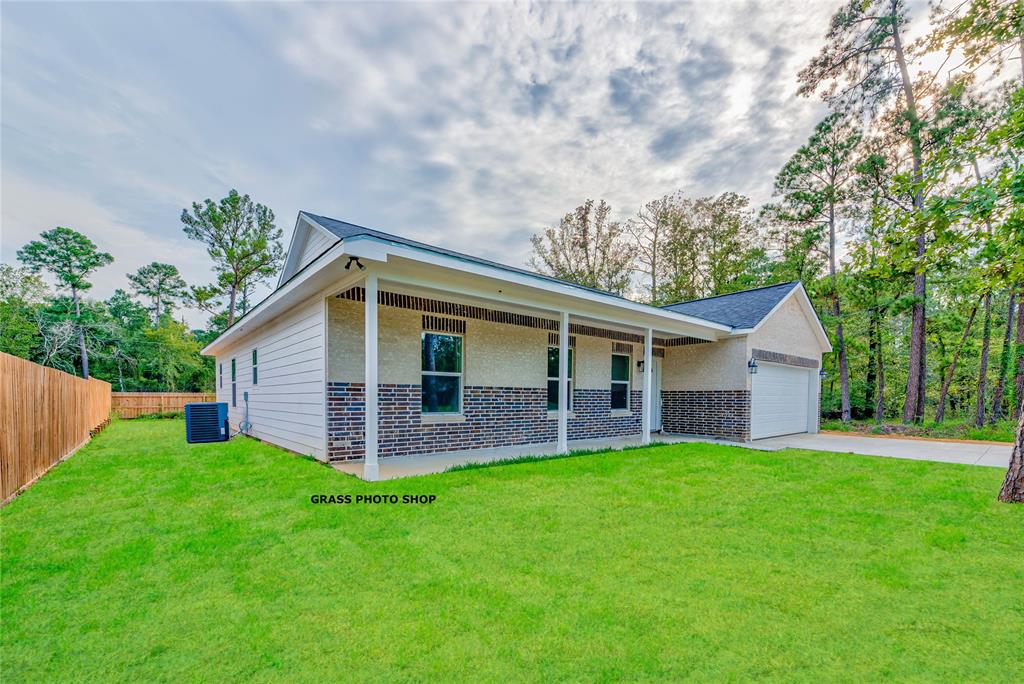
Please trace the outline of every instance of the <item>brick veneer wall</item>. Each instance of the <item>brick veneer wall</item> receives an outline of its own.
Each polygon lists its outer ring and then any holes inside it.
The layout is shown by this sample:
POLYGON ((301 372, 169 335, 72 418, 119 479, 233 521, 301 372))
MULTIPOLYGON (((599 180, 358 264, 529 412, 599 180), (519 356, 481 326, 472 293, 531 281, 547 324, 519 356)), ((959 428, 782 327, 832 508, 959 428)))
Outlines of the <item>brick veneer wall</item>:
MULTIPOLYGON (((573 392, 572 416, 568 422, 568 438, 572 440, 627 436, 640 434, 642 427, 642 391, 632 391, 630 399, 630 411, 627 415, 617 411, 613 413, 610 408, 610 390, 598 390, 578 389, 573 392)), ((551 420, 555 427, 557 431, 557 421, 551 420)))
POLYGON ((705 391, 694 390, 690 391, 662 391, 662 429, 667 433, 709 435, 739 441, 749 441, 750 429, 750 413, 751 401, 750 392, 746 390, 711 390, 705 391))
MULTIPOLYGON (((463 387, 463 422, 421 423, 420 385, 380 384, 379 389, 379 453, 381 457, 554 442, 557 438, 557 420, 548 416, 546 388, 463 387)), ((365 389, 362 383, 330 382, 328 386, 328 455, 331 460, 362 459, 365 453, 364 431, 365 389)), ((641 429, 641 391, 632 392, 630 414, 612 416, 610 409, 610 390, 575 390, 573 414, 568 423, 569 439, 591 439, 639 434, 641 429)))

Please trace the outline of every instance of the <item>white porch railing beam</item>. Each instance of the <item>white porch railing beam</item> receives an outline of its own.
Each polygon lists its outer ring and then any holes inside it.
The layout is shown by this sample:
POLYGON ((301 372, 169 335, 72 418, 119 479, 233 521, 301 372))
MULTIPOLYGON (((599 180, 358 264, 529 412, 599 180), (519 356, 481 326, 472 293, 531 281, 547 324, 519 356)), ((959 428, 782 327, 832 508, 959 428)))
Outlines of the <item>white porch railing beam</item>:
MULTIPOLYGON (((503 305, 537 310, 535 314, 544 318, 544 310, 551 311, 555 305, 549 304, 546 308, 545 303, 512 296, 506 293, 496 297, 493 289, 472 287, 447 283, 441 284, 436 281, 401 273, 387 273, 384 277, 386 287, 391 284, 412 288, 412 292, 430 298, 465 297, 493 302, 492 308, 502 311, 503 305)), ((706 329, 690 324, 666 320, 658 322, 655 326, 658 330, 670 335, 688 336, 709 341, 716 341, 727 334, 716 329, 706 329)), ((599 328, 602 320, 611 325, 635 329, 640 329, 654 322, 633 319, 629 314, 620 317, 610 312, 601 313, 593 311, 583 312, 574 309, 578 319, 585 318, 599 328)), ((709 324, 718 328, 726 327, 718 324, 709 324)), ((474 304, 488 306, 479 301, 474 304)))
POLYGON ((364 479, 368 481, 377 481, 379 477, 378 449, 378 282, 376 273, 369 272, 366 277, 365 285, 364 320, 365 328, 364 332, 365 424, 365 438, 364 479))
POLYGON ((651 440, 652 385, 653 367, 653 331, 650 327, 645 332, 643 370, 642 413, 642 444, 648 444, 651 440))
POLYGON ((569 366, 569 315, 567 311, 561 311, 559 346, 559 372, 558 413, 558 430, 557 447, 558 453, 568 453, 568 428, 567 424, 568 418, 569 392, 568 372, 569 366))

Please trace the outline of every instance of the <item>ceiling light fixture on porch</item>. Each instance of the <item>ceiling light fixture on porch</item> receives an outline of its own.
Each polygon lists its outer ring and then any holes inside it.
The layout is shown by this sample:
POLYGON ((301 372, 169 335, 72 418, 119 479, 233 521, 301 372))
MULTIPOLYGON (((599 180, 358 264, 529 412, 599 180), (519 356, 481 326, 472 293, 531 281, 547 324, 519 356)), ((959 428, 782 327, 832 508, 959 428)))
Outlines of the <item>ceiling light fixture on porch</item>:
POLYGON ((353 256, 349 256, 348 263, 344 266, 345 270, 350 270, 350 269, 354 261, 356 265, 360 271, 365 271, 366 267, 360 262, 358 257, 353 256))
POLYGON ((747 364, 748 370, 750 374, 757 374, 758 370, 758 365, 756 359, 753 357, 751 357, 747 364))

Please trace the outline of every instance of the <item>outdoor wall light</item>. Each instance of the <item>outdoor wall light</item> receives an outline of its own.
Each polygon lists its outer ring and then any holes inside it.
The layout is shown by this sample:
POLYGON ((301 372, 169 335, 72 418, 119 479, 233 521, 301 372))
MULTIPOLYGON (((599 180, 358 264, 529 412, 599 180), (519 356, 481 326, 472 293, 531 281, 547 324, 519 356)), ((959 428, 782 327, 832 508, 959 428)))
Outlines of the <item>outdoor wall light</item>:
POLYGON ((757 362, 755 358, 751 357, 747 364, 748 370, 750 374, 757 374, 758 370, 758 366, 757 362))
POLYGON ((826 378, 827 375, 825 369, 824 371, 824 367, 819 370, 819 376, 822 380, 826 378))
POLYGON ((636 365, 637 365, 638 372, 643 372, 644 370, 644 360, 638 360, 636 365))
POLYGON ((365 271, 366 267, 360 262, 358 257, 350 256, 348 262, 345 266, 345 270, 350 270, 353 262, 354 262, 360 271, 365 271))

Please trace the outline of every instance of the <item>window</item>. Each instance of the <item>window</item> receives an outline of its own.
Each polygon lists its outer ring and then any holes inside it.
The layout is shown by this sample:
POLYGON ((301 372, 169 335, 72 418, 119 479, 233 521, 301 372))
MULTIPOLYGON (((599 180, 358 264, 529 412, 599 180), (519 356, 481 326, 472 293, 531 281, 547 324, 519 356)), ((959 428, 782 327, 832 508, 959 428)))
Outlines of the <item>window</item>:
MULTIPOLYGON (((547 350, 547 406, 549 411, 557 411, 559 398, 559 347, 549 346, 547 350)), ((570 347, 568 359, 568 410, 572 410, 573 388, 573 374, 574 356, 573 349, 570 347)))
POLYGON ((258 384, 257 363, 257 350, 253 348, 252 353, 252 384, 254 385, 258 384))
POLYGON ((231 380, 232 402, 233 407, 237 406, 236 378, 236 359, 233 358, 231 361, 231 380))
POLYGON ((223 388, 224 377, 223 368, 224 363, 220 363, 219 366, 219 382, 220 388, 223 388))
POLYGON ((611 410, 629 410, 630 363, 630 355, 612 354, 611 363, 611 410))
POLYGON ((421 405, 423 413, 443 414, 461 412, 461 405, 463 358, 462 337, 458 335, 423 332, 421 339, 421 362, 422 376, 421 405))

